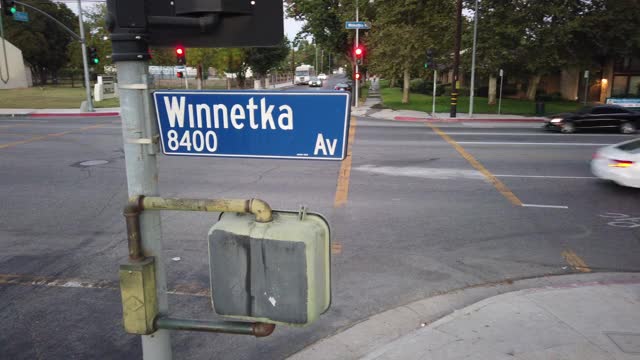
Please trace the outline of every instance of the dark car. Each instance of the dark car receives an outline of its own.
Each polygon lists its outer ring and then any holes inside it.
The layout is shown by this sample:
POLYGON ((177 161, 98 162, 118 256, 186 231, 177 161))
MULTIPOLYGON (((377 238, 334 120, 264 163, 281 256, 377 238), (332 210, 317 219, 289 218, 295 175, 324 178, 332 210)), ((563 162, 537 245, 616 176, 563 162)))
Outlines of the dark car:
POLYGON ((617 128, 621 132, 625 134, 630 134, 635 133, 640 125, 640 112, 616 105, 601 105, 597 106, 584 108, 574 113, 565 113, 552 116, 545 123, 545 129, 558 130, 564 133, 572 133, 579 129, 598 129, 617 128))
POLYGON ((334 86, 334 90, 347 91, 352 91, 352 86, 346 83, 338 83, 334 86))

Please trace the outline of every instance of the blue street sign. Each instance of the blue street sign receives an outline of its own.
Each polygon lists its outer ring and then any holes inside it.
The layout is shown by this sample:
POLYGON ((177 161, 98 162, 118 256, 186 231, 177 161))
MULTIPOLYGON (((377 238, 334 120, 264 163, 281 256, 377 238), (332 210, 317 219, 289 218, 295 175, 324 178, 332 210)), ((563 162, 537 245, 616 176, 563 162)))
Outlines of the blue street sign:
POLYGON ((13 14, 13 17, 15 21, 27 22, 29 21, 29 17, 27 12, 20 12, 18 11, 13 14))
POLYGON ((336 91, 314 92, 224 91, 193 91, 167 90, 154 92, 154 99, 163 152, 168 155, 260 158, 342 160, 346 155, 350 114, 350 93, 336 91))
POLYGON ((348 29, 370 29, 370 24, 369 22, 359 21, 347 21, 345 24, 345 28, 348 29))

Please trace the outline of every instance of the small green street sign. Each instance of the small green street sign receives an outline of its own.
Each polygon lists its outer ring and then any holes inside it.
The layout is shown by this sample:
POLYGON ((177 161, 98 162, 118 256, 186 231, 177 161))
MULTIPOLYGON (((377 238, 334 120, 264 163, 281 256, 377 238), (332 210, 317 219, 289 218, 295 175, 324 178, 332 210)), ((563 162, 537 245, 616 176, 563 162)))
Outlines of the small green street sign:
POLYGON ((13 13, 13 17, 15 21, 26 22, 30 21, 29 20, 29 17, 27 12, 19 12, 14 9, 16 8, 11 8, 11 12, 13 13))

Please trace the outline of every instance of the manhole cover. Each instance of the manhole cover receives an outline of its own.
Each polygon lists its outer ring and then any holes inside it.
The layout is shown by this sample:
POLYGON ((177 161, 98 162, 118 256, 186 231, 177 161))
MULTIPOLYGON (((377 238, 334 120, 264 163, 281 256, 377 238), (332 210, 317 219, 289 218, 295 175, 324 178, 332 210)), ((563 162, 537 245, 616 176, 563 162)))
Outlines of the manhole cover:
POLYGON ((89 161, 84 161, 77 164, 80 166, 86 166, 84 167, 93 166, 106 164, 109 162, 106 160, 87 160, 89 161))

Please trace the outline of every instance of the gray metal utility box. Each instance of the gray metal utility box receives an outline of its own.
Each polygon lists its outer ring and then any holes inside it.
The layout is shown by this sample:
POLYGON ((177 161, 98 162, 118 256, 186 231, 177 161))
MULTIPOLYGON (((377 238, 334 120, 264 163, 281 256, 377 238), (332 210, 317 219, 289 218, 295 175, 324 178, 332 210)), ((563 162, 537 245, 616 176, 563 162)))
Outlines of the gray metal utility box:
POLYGON ((314 321, 329 308, 331 300, 330 263, 330 229, 326 220, 319 214, 273 211, 273 221, 266 223, 256 222, 253 214, 224 213, 216 224, 209 230, 209 250, 212 300, 215 311, 224 316, 262 322, 292 325, 307 325, 314 321))

